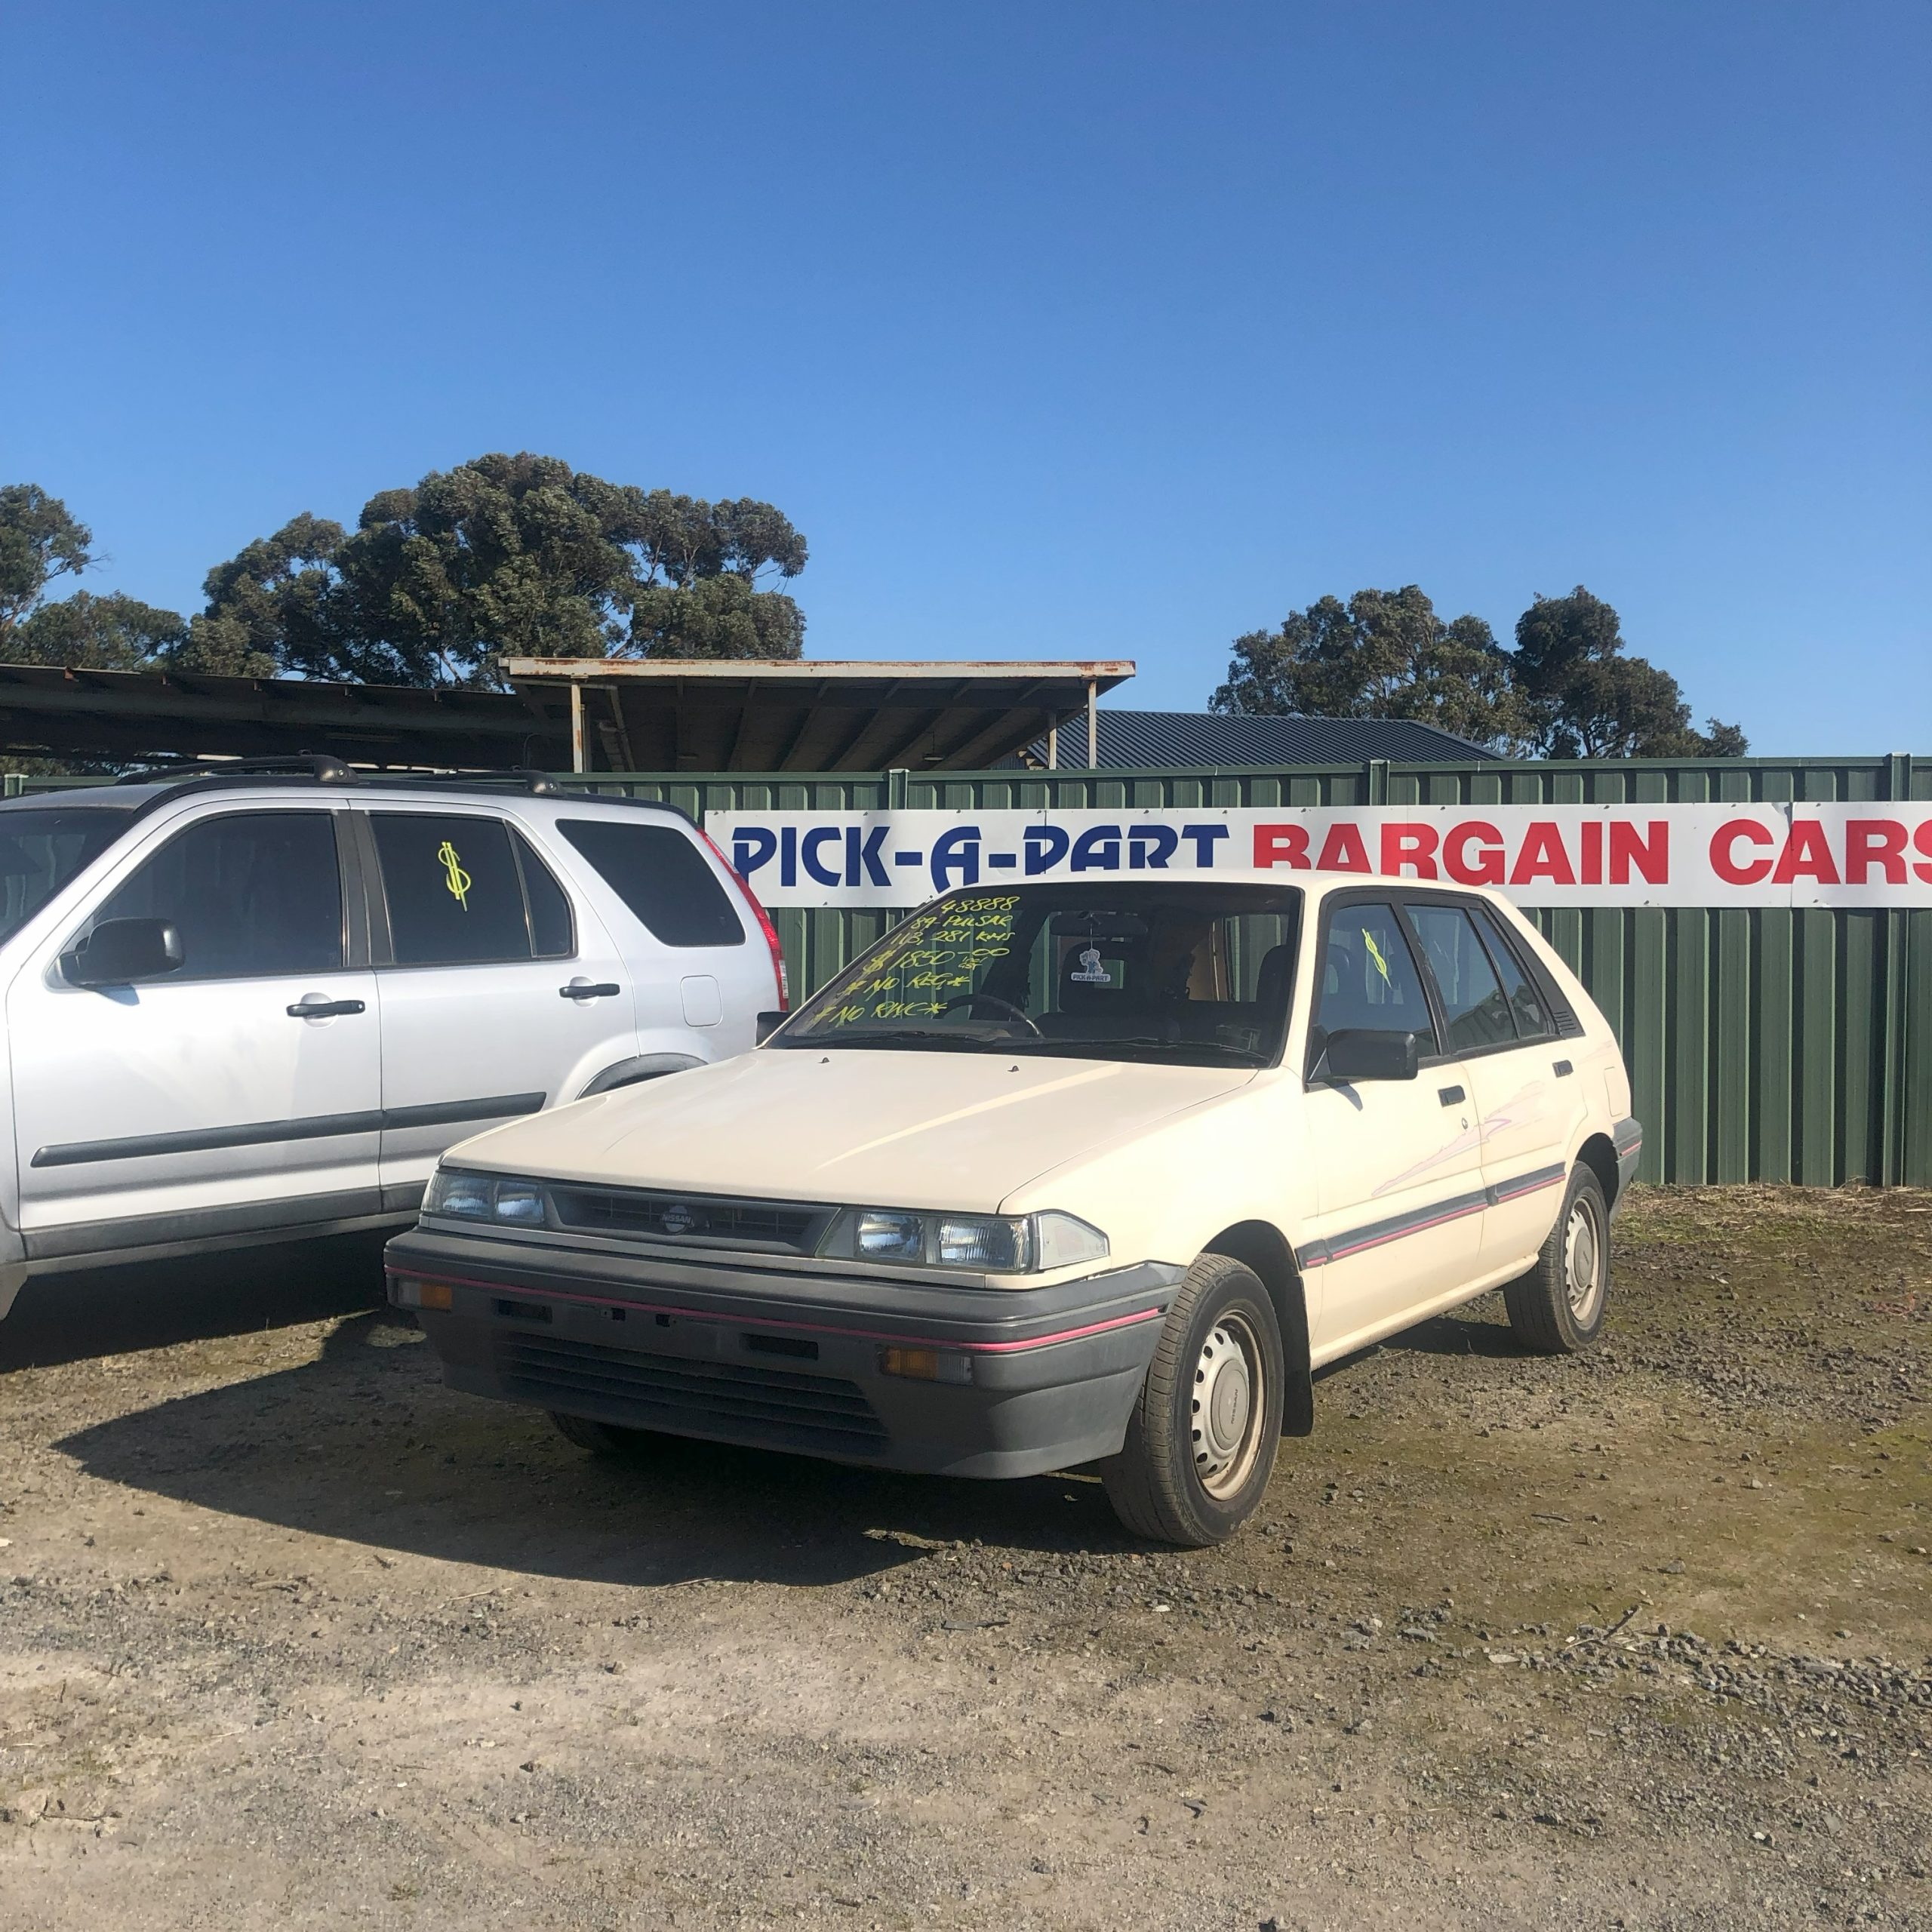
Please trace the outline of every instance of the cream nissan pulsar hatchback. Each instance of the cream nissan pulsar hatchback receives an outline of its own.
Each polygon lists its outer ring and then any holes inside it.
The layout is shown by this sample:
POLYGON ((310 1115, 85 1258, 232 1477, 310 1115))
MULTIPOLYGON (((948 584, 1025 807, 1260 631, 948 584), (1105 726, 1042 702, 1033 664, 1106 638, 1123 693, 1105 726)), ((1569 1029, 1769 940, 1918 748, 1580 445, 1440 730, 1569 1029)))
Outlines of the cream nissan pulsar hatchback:
POLYGON ((1181 1546, 1224 1540, 1258 1506, 1283 1433, 1310 1431, 1315 1367, 1499 1285, 1522 1344, 1552 1354, 1589 1346, 1604 1315, 1610 1217, 1632 1173, 1641 1138, 1618 1047, 1579 984, 1527 923, 1493 895, 1357 875, 1241 874, 1042 882, 952 891, 899 924, 751 1053, 493 1129, 445 1155, 415 1229, 389 1246, 391 1299, 416 1310, 454 1387, 544 1407, 571 1440, 597 1451, 635 1454, 657 1432, 763 1446, 895 1469, 1011 1478, 1093 1462, 1131 1530, 1181 1546))

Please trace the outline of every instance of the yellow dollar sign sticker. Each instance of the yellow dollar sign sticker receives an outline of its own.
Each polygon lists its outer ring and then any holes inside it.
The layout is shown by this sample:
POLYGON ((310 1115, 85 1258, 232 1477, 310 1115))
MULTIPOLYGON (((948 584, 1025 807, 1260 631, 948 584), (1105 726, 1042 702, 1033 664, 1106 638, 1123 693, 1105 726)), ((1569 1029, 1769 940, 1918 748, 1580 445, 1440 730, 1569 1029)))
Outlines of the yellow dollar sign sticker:
POLYGON ((1365 928, 1362 931, 1362 937, 1375 968, 1383 982, 1393 989, 1386 961, 1371 933, 1365 928))
POLYGON ((441 844, 436 857, 445 869, 447 888, 464 911, 467 911, 467 894, 472 882, 469 874, 463 868, 457 853, 452 843, 447 839, 441 844))

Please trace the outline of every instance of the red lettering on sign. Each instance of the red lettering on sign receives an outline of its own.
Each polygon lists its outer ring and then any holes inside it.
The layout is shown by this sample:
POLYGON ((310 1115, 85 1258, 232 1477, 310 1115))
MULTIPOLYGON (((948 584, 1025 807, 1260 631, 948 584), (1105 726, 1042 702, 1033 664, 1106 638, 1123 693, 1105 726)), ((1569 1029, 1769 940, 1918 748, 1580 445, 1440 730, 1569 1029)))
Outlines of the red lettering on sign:
POLYGON ((1500 885, 1504 879, 1504 850, 1500 834, 1494 825, 1484 821, 1470 821, 1455 825, 1442 844, 1442 860, 1444 869, 1451 878, 1466 884, 1500 885), (1469 845, 1478 840, 1483 842, 1480 857, 1472 860, 1469 856, 1469 845))
POLYGON ((1400 876, 1404 866, 1414 866, 1417 877, 1433 881, 1438 875, 1435 858, 1439 837, 1434 827, 1423 823, 1395 823, 1384 824, 1381 832, 1381 872, 1386 875, 1400 876))
POLYGON ((1872 865, 1881 866, 1886 884, 1900 885, 1906 883, 1906 826, 1897 820, 1848 820, 1846 826, 1845 878, 1850 884, 1865 884, 1872 865))
POLYGON ((1669 821, 1654 820, 1648 822, 1647 838, 1640 835, 1638 826, 1628 821, 1611 820, 1609 828, 1610 882, 1614 884, 1630 884, 1632 866, 1647 882, 1655 885, 1669 883, 1669 821))
POLYGON ((1717 876, 1731 885, 1746 885, 1761 881, 1771 870, 1772 860, 1767 856, 1741 863, 1734 854, 1737 841, 1745 839, 1767 848, 1777 843, 1774 832, 1755 820, 1742 820, 1721 826, 1712 836, 1709 851, 1710 863, 1717 876))
POLYGON ((1795 818, 1772 878, 1774 884, 1792 884, 1801 876, 1807 876, 1822 884, 1835 885, 1841 883, 1823 823, 1817 820, 1795 818))
POLYGON ((1558 884, 1573 887, 1576 882, 1574 871, 1556 824, 1553 821, 1533 821, 1527 830, 1509 881, 1512 886, 1528 884, 1544 877, 1558 884))
POLYGON ((1309 869, 1307 829, 1299 824, 1257 823, 1254 829, 1253 863, 1257 869, 1267 869, 1281 863, 1300 870, 1309 869))
POLYGON ((1318 863, 1319 869, 1353 871, 1367 874, 1372 870, 1360 829, 1352 823, 1344 821, 1332 826, 1326 836, 1318 863))
POLYGON ((1603 881, 1604 828, 1601 821, 1586 820, 1582 828, 1582 883, 1597 885, 1603 881))
MULTIPOLYGON (((1932 817, 1920 822, 1914 835, 1913 843, 1915 850, 1932 859, 1932 817)), ((1915 863, 1912 869, 1917 878, 1932 884, 1932 864, 1915 863)))

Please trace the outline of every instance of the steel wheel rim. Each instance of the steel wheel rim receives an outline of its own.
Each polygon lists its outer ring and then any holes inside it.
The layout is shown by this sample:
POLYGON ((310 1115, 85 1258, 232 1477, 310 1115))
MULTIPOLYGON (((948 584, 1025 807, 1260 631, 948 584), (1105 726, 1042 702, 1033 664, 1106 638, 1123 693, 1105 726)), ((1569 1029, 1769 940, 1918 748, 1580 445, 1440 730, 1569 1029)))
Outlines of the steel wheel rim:
POLYGON ((1238 1492, 1246 1481, 1260 1451, 1261 1419, 1266 1411, 1265 1361, 1257 1331, 1244 1317, 1230 1311, 1218 1319, 1204 1340, 1192 1376, 1189 1423, 1192 1451, 1197 1477, 1208 1495, 1221 1500, 1238 1492))
POLYGON ((1592 1318, 1601 1292, 1603 1247, 1595 1211, 1587 1198, 1580 1198, 1572 1206, 1566 1229, 1564 1244, 1565 1292, 1571 1312, 1579 1323, 1586 1324, 1592 1318))

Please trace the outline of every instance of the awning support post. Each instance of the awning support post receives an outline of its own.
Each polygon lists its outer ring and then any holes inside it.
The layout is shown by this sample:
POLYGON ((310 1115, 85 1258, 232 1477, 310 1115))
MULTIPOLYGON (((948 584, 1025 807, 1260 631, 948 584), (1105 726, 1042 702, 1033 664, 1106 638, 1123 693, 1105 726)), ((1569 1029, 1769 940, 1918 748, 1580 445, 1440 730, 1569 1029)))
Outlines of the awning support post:
POLYGON ((1087 685, 1087 705, 1086 708, 1088 750, 1087 763, 1089 769, 1097 769, 1097 681, 1090 678, 1087 685))
POLYGON ((583 687, 580 681, 573 677, 569 685, 570 723, 572 772, 581 774, 587 771, 586 730, 583 687))

